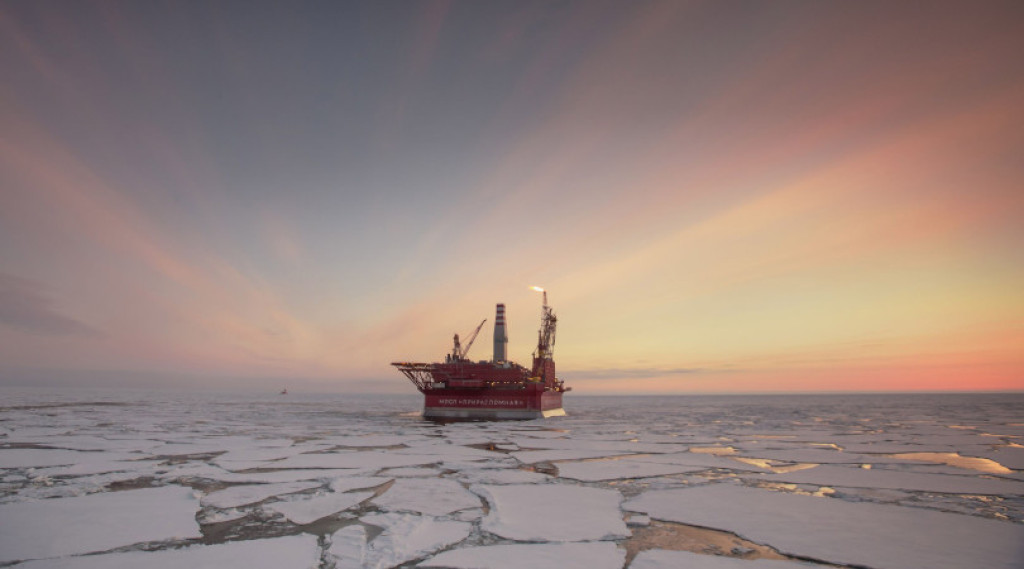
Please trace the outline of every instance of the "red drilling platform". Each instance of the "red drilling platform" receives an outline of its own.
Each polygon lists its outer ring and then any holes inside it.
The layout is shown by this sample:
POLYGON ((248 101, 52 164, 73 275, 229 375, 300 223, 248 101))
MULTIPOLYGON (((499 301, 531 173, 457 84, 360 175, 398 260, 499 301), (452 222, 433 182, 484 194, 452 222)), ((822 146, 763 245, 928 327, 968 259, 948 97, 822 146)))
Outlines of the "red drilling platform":
POLYGON ((562 405, 563 393, 570 390, 556 377, 553 356, 557 318, 547 303, 547 292, 538 287, 532 288, 543 293, 542 318, 531 369, 507 360, 507 338, 504 304, 497 304, 495 325, 493 359, 473 362, 466 356, 486 320, 480 323, 463 346, 457 333, 454 337, 453 348, 442 363, 395 362, 391 364, 404 374, 425 397, 423 417, 434 419, 532 419, 565 415, 562 405))

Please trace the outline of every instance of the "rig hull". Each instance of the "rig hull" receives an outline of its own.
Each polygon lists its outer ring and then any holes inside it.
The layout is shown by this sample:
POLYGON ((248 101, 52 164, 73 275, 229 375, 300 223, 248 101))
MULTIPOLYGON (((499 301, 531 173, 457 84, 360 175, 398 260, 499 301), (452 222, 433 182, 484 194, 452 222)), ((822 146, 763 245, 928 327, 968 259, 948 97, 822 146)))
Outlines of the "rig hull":
POLYGON ((561 416, 566 415, 562 405, 562 392, 527 389, 511 389, 495 388, 473 389, 443 388, 424 391, 424 403, 423 416, 427 418, 448 419, 479 419, 524 420, 561 416))

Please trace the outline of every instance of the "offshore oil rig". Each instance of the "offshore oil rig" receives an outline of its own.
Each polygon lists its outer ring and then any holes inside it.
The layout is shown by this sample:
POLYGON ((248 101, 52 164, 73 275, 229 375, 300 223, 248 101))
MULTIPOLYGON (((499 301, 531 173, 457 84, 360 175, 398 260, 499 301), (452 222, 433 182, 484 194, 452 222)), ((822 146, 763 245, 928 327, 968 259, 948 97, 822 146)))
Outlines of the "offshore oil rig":
POLYGON ((562 394, 570 390, 556 377, 553 356, 557 318, 547 302, 547 293, 539 287, 531 287, 543 294, 542 317, 532 367, 528 368, 507 360, 507 335, 504 304, 497 304, 493 341, 493 356, 491 360, 471 361, 467 355, 486 320, 481 322, 463 345, 457 333, 454 337, 452 351, 445 356, 444 362, 428 363, 395 362, 391 364, 404 374, 424 396, 423 417, 433 419, 531 419, 566 415, 562 406, 562 394))

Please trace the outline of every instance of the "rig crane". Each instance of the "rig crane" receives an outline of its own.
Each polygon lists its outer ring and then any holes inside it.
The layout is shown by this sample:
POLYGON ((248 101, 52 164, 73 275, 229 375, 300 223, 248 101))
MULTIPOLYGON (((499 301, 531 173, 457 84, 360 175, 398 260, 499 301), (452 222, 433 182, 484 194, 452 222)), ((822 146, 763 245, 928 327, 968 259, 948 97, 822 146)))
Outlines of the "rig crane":
POLYGON ((486 317, 478 326, 471 335, 465 347, 462 347, 460 341, 458 333, 454 335, 454 344, 452 352, 448 358, 451 361, 464 361, 477 336, 487 320, 486 317))

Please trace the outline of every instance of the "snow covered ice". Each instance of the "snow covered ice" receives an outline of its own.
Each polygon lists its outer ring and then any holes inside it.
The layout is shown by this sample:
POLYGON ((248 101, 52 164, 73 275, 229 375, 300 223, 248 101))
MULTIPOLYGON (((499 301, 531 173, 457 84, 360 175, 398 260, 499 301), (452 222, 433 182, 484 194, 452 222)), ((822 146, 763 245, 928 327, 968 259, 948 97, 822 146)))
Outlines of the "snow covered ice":
POLYGON ((524 567, 535 569, 621 569, 625 556, 625 551, 616 547, 613 542, 584 542, 580 543, 520 544, 470 547, 449 551, 433 557, 421 563, 417 567, 431 568, 480 569, 518 569, 524 567))
POLYGON ((84 496, 20 502, 0 505, 0 519, 4 523, 0 534, 0 562, 16 560, 36 559, 107 550, 135 543, 168 539, 183 539, 199 537, 200 533, 194 517, 199 505, 191 489, 173 486, 167 487, 95 494, 84 496))
POLYGON ((228 395, 5 390, 0 394, 0 567, 72 569, 135 567, 290 567, 322 569, 360 567, 659 569, 673 567, 720 569, 822 569, 844 564, 872 569, 1024 568, 1024 395, 767 396, 622 398, 566 397, 568 417, 526 422, 431 423, 417 417, 421 396, 228 395))
POLYGON ((475 488, 490 503, 490 512, 483 522, 483 529, 495 535, 518 541, 583 541, 622 538, 629 535, 625 525, 619 505, 622 498, 618 491, 565 484, 553 484, 533 485, 522 485, 480 486, 475 488))

